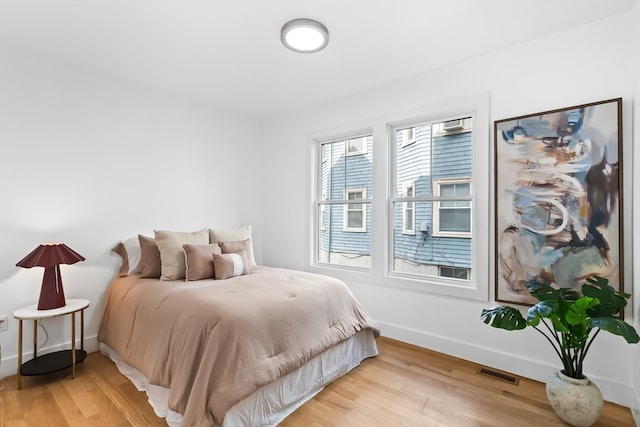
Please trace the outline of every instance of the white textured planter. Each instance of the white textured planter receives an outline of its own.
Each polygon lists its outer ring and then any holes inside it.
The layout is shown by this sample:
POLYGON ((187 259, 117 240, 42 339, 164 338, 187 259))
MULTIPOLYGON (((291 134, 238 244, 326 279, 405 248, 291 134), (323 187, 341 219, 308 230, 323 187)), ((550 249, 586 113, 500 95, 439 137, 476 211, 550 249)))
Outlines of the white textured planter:
POLYGON ((576 379, 569 377, 558 371, 553 374, 548 380, 546 386, 547 395, 550 403, 558 417, 570 425, 576 427, 588 427, 595 423, 599 416, 603 405, 603 398, 599 388, 586 377, 583 379, 576 379))

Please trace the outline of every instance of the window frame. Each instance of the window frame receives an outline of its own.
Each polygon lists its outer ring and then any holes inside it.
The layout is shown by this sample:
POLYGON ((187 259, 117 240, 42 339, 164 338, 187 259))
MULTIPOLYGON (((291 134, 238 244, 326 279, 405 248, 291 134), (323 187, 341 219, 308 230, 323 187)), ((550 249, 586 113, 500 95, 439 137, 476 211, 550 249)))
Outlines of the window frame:
MULTIPOLYGON (((441 295, 487 302, 493 288, 490 274, 493 264, 490 258, 496 250, 493 241, 494 223, 492 219, 492 201, 494 196, 493 167, 493 145, 490 141, 490 95, 488 91, 453 99, 431 99, 432 103, 414 109, 398 111, 385 111, 383 105, 373 116, 363 117, 354 112, 352 116, 341 117, 342 125, 334 126, 328 123, 308 132, 311 185, 308 222, 309 271, 321 274, 329 274, 348 283, 360 284, 366 293, 366 286, 378 286, 418 293, 441 295), (461 117, 472 118, 472 177, 471 190, 473 201, 472 229, 474 234, 472 241, 471 277, 469 281, 430 276, 422 277, 393 272, 392 250, 394 229, 390 222, 394 214, 394 200, 403 201, 393 197, 396 187, 394 174, 395 168, 395 147, 389 143, 394 139, 393 130, 427 122, 440 122, 461 117), (371 237, 371 264, 369 268, 358 268, 327 263, 319 261, 320 233, 318 225, 319 211, 317 206, 320 195, 321 179, 320 144, 365 135, 372 135, 373 144, 369 147, 376 154, 372 164, 373 174, 373 191, 369 196, 369 222, 371 237)), ((416 202, 433 200, 418 197, 416 202)), ((338 202, 325 202, 332 205, 338 202)))
MULTIPOLYGON (((433 179, 433 195, 440 200, 433 200, 432 232, 434 237, 446 237, 469 238, 473 238, 473 228, 472 224, 473 208, 473 203, 470 203, 469 209, 470 213, 469 232, 459 232, 440 230, 440 218, 441 208, 440 204, 442 200, 440 193, 441 186, 446 185, 467 183, 470 184, 470 193, 472 180, 471 178, 447 178, 443 179, 433 179)), ((456 196, 451 199, 454 201, 471 201, 471 193, 467 196, 456 196)), ((456 209, 454 208, 442 208, 445 209, 456 209)))
MULTIPOLYGON (((320 217, 319 219, 320 223, 320 231, 326 231, 326 207, 327 205, 323 203, 319 205, 320 211, 319 213, 320 217)), ((327 199, 326 193, 322 193, 321 197, 322 201, 326 201, 327 199)), ((322 161, 326 161, 324 158, 322 161)))
POLYGON ((343 211, 343 226, 342 231, 347 232, 367 232, 367 217, 365 201, 367 200, 367 191, 366 187, 358 187, 354 188, 349 188, 345 189, 344 200, 348 201, 344 204, 343 211), (362 222, 361 227, 349 227, 349 212, 362 212, 362 222), (361 198, 355 199, 349 199, 349 193, 362 193, 361 198), (360 210, 355 210, 349 209, 350 205, 356 205, 360 204, 360 210))

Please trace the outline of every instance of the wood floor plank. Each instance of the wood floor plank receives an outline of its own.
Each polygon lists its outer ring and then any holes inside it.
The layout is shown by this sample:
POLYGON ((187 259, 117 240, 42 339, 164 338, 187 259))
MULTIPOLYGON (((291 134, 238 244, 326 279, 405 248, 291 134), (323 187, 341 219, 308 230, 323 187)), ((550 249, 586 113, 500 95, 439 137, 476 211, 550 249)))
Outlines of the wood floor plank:
MULTIPOLYGON (((567 427, 554 414, 547 400, 544 384, 524 378, 516 385, 478 374, 479 365, 386 338, 379 338, 378 343, 380 354, 375 358, 365 360, 359 367, 330 384, 281 423, 282 427, 567 427)), ((166 421, 157 417, 149 404, 145 393, 139 391, 122 375, 108 358, 97 352, 90 355, 76 370, 76 379, 71 379, 70 370, 48 376, 24 378, 23 390, 17 391, 15 376, 6 378, 0 396, 0 427, 104 427, 166 427, 166 421)), ((594 427, 635 427, 629 408, 605 402, 601 416, 594 427)))

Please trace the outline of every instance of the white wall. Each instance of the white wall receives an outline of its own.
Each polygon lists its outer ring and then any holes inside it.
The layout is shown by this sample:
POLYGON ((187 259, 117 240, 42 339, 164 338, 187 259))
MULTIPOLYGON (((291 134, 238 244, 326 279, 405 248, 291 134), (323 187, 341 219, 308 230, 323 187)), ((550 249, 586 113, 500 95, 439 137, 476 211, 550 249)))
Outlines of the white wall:
MULTIPOLYGON (((2 48, 0 115, 0 314, 9 315, 9 331, 0 333, 1 351, 0 378, 15 373, 17 366, 17 324, 12 315, 14 309, 37 302, 42 275, 42 268, 22 269, 14 265, 39 244, 52 241, 63 242, 87 258, 85 262, 61 267, 66 298, 86 298, 92 302, 85 318, 88 349, 96 349, 96 337, 106 290, 120 259, 109 252, 118 240, 141 233, 153 236, 153 229, 194 230, 209 227, 232 227, 252 222, 259 260, 260 232, 259 211, 249 202, 255 188, 247 171, 255 166, 256 126, 244 118, 228 114, 166 94, 161 94, 37 52, 4 44, 2 48)), ((69 321, 69 316, 44 321, 50 336, 45 349, 69 342, 69 321)), ((31 322, 27 322, 25 343, 31 343, 31 322)))
MULTIPOLYGON (((626 14, 611 18, 430 72, 270 120, 265 127, 267 142, 263 155, 273 170, 264 179, 264 264, 320 271, 309 267, 310 200, 310 136, 345 128, 360 129, 371 125, 371 119, 391 114, 395 119, 400 111, 417 111, 422 107, 486 91, 490 92, 490 120, 485 125, 488 132, 494 120, 617 97, 624 97, 624 153, 632 153, 632 109, 640 60, 636 43, 638 31, 634 15, 626 14), (282 215, 282 205, 287 205, 288 215, 282 215), (294 162, 290 159, 307 159, 294 162)), ((382 324, 383 334, 440 351, 543 381, 559 364, 550 346, 534 331, 508 332, 487 327, 480 319, 481 309, 493 303, 476 301, 385 287, 368 274, 344 274, 334 270, 323 270, 345 279, 361 302, 382 324)), ((617 337, 601 333, 586 361, 586 372, 602 389, 606 399, 630 406, 637 406, 630 369, 638 363, 636 350, 617 337)), ((625 246, 628 254, 626 289, 632 290, 631 240, 627 239, 625 246)), ((633 168, 631 155, 625 157, 624 182, 630 182, 633 168)), ((383 183, 384 168, 376 168, 373 184, 383 183)), ((631 201, 631 186, 626 184, 624 198, 631 201)), ((631 218, 632 204, 626 203, 625 218, 631 218)), ((494 290, 490 274, 484 284, 494 290)), ((634 210, 640 208, 636 199, 634 210)), ((430 54, 426 45, 424 54, 430 54)), ((640 295, 637 284, 635 294, 640 295)))

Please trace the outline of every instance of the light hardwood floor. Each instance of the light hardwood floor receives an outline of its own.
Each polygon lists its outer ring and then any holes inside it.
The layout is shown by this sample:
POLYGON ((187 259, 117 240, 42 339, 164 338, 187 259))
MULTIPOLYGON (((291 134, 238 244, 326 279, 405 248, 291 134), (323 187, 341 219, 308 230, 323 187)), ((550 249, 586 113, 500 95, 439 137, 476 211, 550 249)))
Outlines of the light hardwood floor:
MULTIPOLYGON (((526 427, 566 426, 554 414, 547 401, 543 384, 522 378, 515 385, 478 374, 479 365, 385 338, 380 338, 378 342, 380 353, 378 357, 366 360, 357 368, 328 386, 284 421, 281 427, 346 427, 352 426, 375 427, 414 426, 453 427, 526 427)), ((167 426, 164 421, 156 416, 147 402, 145 394, 137 391, 133 385, 119 373, 112 362, 99 353, 91 353, 82 365, 78 365, 76 380, 71 380, 70 371, 39 377, 24 378, 23 391, 16 390, 16 376, 4 379, 4 388, 0 393, 0 427, 81 426, 119 427, 132 426, 167 426)), ((633 427, 634 423, 629 409, 606 402, 596 427, 633 427)))

